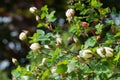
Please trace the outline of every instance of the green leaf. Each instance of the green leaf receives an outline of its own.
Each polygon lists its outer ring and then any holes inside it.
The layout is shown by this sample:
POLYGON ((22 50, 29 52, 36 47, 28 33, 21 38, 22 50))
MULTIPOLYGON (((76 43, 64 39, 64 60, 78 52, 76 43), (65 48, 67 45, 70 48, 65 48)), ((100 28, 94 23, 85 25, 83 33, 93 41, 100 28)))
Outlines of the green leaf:
POLYGON ((53 11, 48 15, 46 15, 47 20, 50 22, 54 22, 56 19, 54 15, 55 13, 55 11, 53 11))
POLYGON ((102 5, 103 4, 97 1, 99 0, 92 0, 91 2, 91 6, 95 8, 101 7, 102 5))
POLYGON ((20 66, 18 66, 17 69, 16 69, 12 71, 12 75, 15 77, 19 77, 21 74, 21 70, 22 70, 20 66))
POLYGON ((96 34, 101 34, 102 30, 103 24, 100 24, 100 23, 95 26, 95 27, 97 31, 96 30, 96 34))
POLYGON ((64 61, 58 63, 57 66, 56 73, 61 74, 61 73, 65 73, 67 70, 67 68, 68 60, 64 60, 64 61))
POLYGON ((59 64, 61 65, 57 65, 56 73, 60 74, 65 73, 67 69, 67 65, 65 64, 59 64))
POLYGON ((41 80, 46 80, 50 73, 50 70, 48 68, 43 74, 41 80))
POLYGON ((43 11, 48 11, 48 9, 47 5, 44 6, 40 9, 43 11))
POLYGON ((108 12, 110 10, 107 8, 103 8, 105 9, 101 8, 99 11, 101 15, 105 16, 108 12))
POLYGON ((44 19, 48 13, 48 9, 46 4, 45 6, 41 8, 42 13, 41 14, 41 19, 44 19))
POLYGON ((120 37, 120 32, 118 32, 113 36, 116 37, 120 37))
POLYGON ((47 32, 46 37, 50 37, 54 35, 52 33, 48 33, 47 32))
POLYGON ((45 32, 43 30, 39 29, 37 29, 37 33, 41 35, 39 36, 44 36, 45 34, 45 32))
POLYGON ((115 57, 114 59, 115 63, 116 61, 117 63, 120 58, 120 50, 115 57))
POLYGON ((84 46, 86 47, 84 48, 93 47, 94 47, 97 42, 96 38, 94 37, 92 37, 90 38, 86 41, 84 46))
POLYGON ((39 28, 44 26, 45 27, 49 26, 48 25, 48 23, 41 22, 36 26, 39 28))

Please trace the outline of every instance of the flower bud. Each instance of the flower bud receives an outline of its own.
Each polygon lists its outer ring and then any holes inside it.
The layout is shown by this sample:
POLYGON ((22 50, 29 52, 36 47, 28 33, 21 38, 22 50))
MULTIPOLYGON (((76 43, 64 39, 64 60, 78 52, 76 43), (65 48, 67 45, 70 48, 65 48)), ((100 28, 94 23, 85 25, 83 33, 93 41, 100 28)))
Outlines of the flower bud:
POLYGON ((96 51, 99 56, 103 58, 105 57, 105 51, 104 47, 101 47, 96 50, 96 51))
POLYGON ((57 44, 55 45, 60 45, 62 43, 62 39, 59 37, 57 37, 56 40, 57 44))
POLYGON ((97 54, 101 55, 99 56, 103 58, 106 57, 112 57, 113 55, 113 49, 112 49, 108 47, 102 47, 97 49, 97 54))
POLYGON ((113 55, 113 49, 108 47, 104 47, 106 52, 106 57, 112 57, 113 55))
POLYGON ((82 27, 87 27, 88 26, 87 22, 81 22, 82 27))
POLYGON ((39 21, 40 17, 38 16, 36 16, 36 21, 39 21))
POLYGON ((36 13, 34 12, 38 9, 35 7, 30 7, 29 10, 31 13, 36 13))
POLYGON ((15 65, 17 63, 17 59, 13 58, 12 57, 12 61, 15 65))
POLYGON ((68 9, 66 12, 66 16, 70 22, 70 20, 71 20, 75 13, 74 9, 68 9))
POLYGON ((38 43, 33 43, 32 45, 31 43, 30 49, 34 52, 39 52, 41 47, 40 48, 40 44, 38 43))
POLYGON ((27 38, 27 36, 28 32, 26 31, 24 31, 20 33, 19 38, 21 41, 25 41, 27 38))
POLYGON ((80 53, 81 57, 86 58, 91 58, 93 55, 91 50, 84 50, 81 52, 80 50, 80 53))

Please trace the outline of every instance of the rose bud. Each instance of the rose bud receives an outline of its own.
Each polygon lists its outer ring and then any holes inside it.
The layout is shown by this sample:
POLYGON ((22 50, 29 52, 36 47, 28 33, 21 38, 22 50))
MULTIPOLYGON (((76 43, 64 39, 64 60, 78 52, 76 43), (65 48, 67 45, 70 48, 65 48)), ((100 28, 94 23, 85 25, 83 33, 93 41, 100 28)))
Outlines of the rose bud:
POLYGON ((12 62, 15 64, 19 63, 18 62, 16 58, 12 58, 12 62))
POLYGON ((96 51, 99 56, 103 58, 104 58, 106 53, 105 54, 105 50, 104 47, 101 47, 96 50, 96 51))
POLYGON ((82 27, 87 27, 88 26, 87 22, 81 22, 82 27))
POLYGON ((113 49, 108 47, 104 47, 106 52, 106 57, 112 57, 113 55, 113 49))
POLYGON ((23 41, 27 40, 27 37, 28 31, 24 31, 20 33, 19 38, 22 42, 23 41))
POLYGON ((32 45, 31 43, 30 49, 34 52, 39 52, 41 47, 40 48, 40 44, 38 43, 33 43, 32 45))
POLYGON ((36 16, 36 21, 39 21, 40 17, 38 16, 36 16))
POLYGON ((98 47, 97 52, 100 56, 100 57, 104 58, 105 57, 112 57, 113 55, 113 49, 112 49, 108 47, 102 47, 100 48, 99 49, 98 47))
POLYGON ((80 50, 80 56, 83 58, 91 58, 93 55, 91 50, 84 50, 81 52, 80 50))
POLYGON ((74 9, 68 9, 66 12, 66 16, 70 22, 70 20, 71 20, 75 13, 74 9))
POLYGON ((31 13, 35 13, 37 9, 36 7, 30 7, 29 10, 31 13))
POLYGON ((60 45, 62 43, 62 39, 59 37, 57 37, 56 40, 57 44, 55 45, 60 45))

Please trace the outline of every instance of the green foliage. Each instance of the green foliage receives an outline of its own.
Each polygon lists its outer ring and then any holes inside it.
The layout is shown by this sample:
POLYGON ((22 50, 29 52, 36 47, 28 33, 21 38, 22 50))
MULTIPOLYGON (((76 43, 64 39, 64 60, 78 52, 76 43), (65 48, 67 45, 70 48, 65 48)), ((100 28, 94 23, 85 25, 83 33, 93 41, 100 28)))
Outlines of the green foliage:
POLYGON ((93 47, 94 47, 97 42, 95 37, 92 37, 90 38, 86 41, 84 46, 86 47, 84 48, 93 47))
POLYGON ((120 64, 120 48, 119 43, 120 45, 120 38, 119 40, 120 34, 119 30, 120 31, 119 27, 113 24, 113 22, 105 23, 104 20, 106 17, 108 12, 108 8, 102 8, 102 2, 101 4, 99 0, 76 0, 75 2, 71 3, 73 5, 68 5, 69 7, 74 9, 76 12, 75 16, 72 14, 71 20, 66 24, 70 25, 68 27, 64 32, 61 28, 60 31, 58 28, 52 29, 51 24, 52 23, 57 19, 54 15, 56 11, 51 11, 49 14, 49 10, 46 5, 36 12, 41 12, 34 15, 38 15, 40 18, 36 31, 33 35, 33 36, 29 38, 29 42, 32 43, 38 43, 41 45, 40 52, 35 53, 35 52, 31 50, 27 56, 27 58, 31 61, 28 68, 28 64, 26 67, 22 67, 18 66, 15 70, 12 71, 12 76, 19 80, 21 80, 22 76, 28 76, 29 80, 81 80, 118 80, 120 77, 119 78, 120 64), (54 32, 48 32, 48 33, 38 28, 40 27, 46 27, 51 30, 54 32), (107 48, 107 50, 102 48, 101 50, 96 50, 100 48, 98 47, 103 47, 107 48), (103 57, 102 57, 98 54, 104 55, 105 51, 107 56, 103 57), (104 29, 109 27, 110 26, 111 26, 110 30, 108 30, 104 31, 104 29), (116 32, 113 31, 113 28, 117 28, 116 32), (88 24, 82 24, 82 22, 86 22, 88 24), (84 56, 88 56, 88 58, 86 58, 82 57, 84 56), (79 56, 79 51, 83 51, 80 54, 79 56), (111 53, 113 56, 108 57, 111 53), (87 49, 85 52, 83 50, 87 49), (83 56, 81 56, 82 53, 84 55, 83 56))

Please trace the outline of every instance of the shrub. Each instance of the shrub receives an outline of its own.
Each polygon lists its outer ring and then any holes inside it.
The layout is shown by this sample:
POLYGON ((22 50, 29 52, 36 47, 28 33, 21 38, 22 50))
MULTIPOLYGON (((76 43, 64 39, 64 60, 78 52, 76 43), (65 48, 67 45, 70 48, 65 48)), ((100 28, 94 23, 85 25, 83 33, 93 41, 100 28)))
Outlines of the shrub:
POLYGON ((76 0, 72 2, 72 0, 67 3, 71 4, 73 5, 68 5, 68 9, 66 13, 67 20, 68 22, 68 29, 64 30, 62 30, 61 26, 56 26, 53 30, 52 23, 56 21, 57 18, 54 16, 55 12, 56 11, 53 11, 49 12, 47 5, 44 6, 40 9, 35 9, 35 11, 33 14, 37 16, 37 21, 39 21, 39 23, 37 26, 36 32, 34 33, 32 37, 29 37, 29 43, 32 44, 36 44, 38 45, 34 47, 35 50, 37 46, 37 51, 33 51, 33 50, 30 51, 27 57, 31 61, 30 64, 25 67, 18 66, 15 70, 12 71, 12 76, 18 80, 24 80, 22 79, 29 80, 81 80, 112 80, 119 79, 119 70, 120 62, 119 64, 120 56, 120 44, 119 40, 120 36, 120 26, 115 25, 113 20, 109 20, 108 22, 105 22, 109 12, 109 8, 102 8, 102 2, 101 4, 99 0, 76 0), (40 28, 44 26, 51 32, 46 32, 40 28), (101 55, 103 56, 105 57, 101 57, 101 55))

